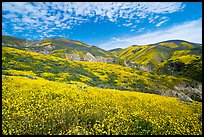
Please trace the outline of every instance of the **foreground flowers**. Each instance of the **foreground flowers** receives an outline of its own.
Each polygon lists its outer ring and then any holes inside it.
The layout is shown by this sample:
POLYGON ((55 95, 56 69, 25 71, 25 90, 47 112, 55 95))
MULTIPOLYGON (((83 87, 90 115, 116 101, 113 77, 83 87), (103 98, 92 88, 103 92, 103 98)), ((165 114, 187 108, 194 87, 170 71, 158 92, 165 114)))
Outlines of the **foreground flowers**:
POLYGON ((175 98, 166 97, 152 94, 133 92, 105 89, 90 87, 84 84, 77 83, 69 84, 49 81, 42 78, 37 77, 34 79, 18 76, 10 76, 2 75, 2 134, 64 134, 95 134, 99 135, 103 134, 114 135, 122 134, 126 135, 151 134, 161 135, 168 134, 180 134, 191 135, 202 134, 202 123, 198 118, 202 113, 202 104, 195 101, 191 103, 186 102, 182 102, 175 98))

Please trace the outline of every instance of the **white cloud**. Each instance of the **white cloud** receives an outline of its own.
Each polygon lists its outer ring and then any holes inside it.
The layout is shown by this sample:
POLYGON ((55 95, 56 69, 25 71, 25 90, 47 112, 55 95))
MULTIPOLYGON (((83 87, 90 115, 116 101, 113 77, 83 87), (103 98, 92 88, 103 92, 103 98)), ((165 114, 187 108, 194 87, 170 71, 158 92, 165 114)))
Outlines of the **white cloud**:
MULTIPOLYGON (((2 28, 6 27, 6 25, 3 21, 2 24, 2 28)), ((4 31, 6 30, 1 29, 4 31)))
POLYGON ((158 27, 160 26, 169 20, 168 17, 164 17, 166 16, 160 18, 161 21, 155 25, 158 27))
POLYGON ((133 27, 132 25, 132 28, 136 28, 137 26, 138 25, 134 25, 133 27))
POLYGON ((48 20, 52 20, 50 21, 54 20, 53 21, 57 19, 56 16, 49 16, 48 20))
POLYGON ((112 38, 112 39, 117 42, 121 42, 124 41, 118 38, 114 38, 116 37, 112 38))
POLYGON ((22 20, 24 23, 30 23, 28 24, 37 23, 36 20, 32 19, 29 17, 23 17, 22 20))
MULTIPOLYGON (((183 9, 184 5, 179 2, 147 2, 149 3, 141 2, 83 2, 31 2, 33 3, 27 2, 2 2, 2 8, 3 18, 11 22, 18 23, 19 27, 25 26, 25 30, 27 27, 28 29, 35 24, 35 28, 39 28, 44 25, 48 27, 43 28, 48 30, 50 26, 60 27, 69 29, 88 21, 90 21, 90 18, 94 16, 97 17, 93 22, 99 22, 105 18, 114 23, 119 19, 124 19, 134 23, 130 23, 125 25, 131 27, 135 23, 139 23, 143 19, 151 15, 153 20, 158 18, 156 14, 162 14, 161 17, 167 13, 171 13, 179 11, 183 9), (64 23, 67 25, 60 25, 64 23)), ((162 23, 158 24, 159 25, 162 23)))
POLYGON ((70 17, 70 19, 77 20, 83 20, 87 21, 89 19, 80 18, 82 17, 70 17))
POLYGON ((8 19, 12 18, 16 18, 18 16, 15 14, 7 14, 3 15, 3 17, 8 19))
POLYGON ((75 3, 69 2, 50 2, 52 3, 33 2, 32 4, 27 2, 4 2, 2 6, 3 7, 2 11, 8 11, 14 14, 17 13, 17 14, 26 15, 29 13, 30 15, 31 16, 45 20, 49 20, 60 19, 60 17, 64 17, 63 21, 64 20, 68 18, 72 13, 72 17, 77 17, 81 16, 85 17, 89 17, 95 14, 96 15, 104 17, 105 16, 111 21, 113 22, 117 20, 117 18, 126 18, 135 19, 132 17, 136 16, 139 18, 144 18, 149 15, 147 14, 154 13, 163 13, 161 14, 175 12, 180 10, 183 8, 183 4, 179 2, 154 2, 150 3, 140 2, 107 2, 73 2, 75 3), (61 11, 56 14, 51 16, 50 13, 52 12, 59 11, 57 10, 61 11), (47 19, 46 16, 50 16, 47 19), (67 13, 69 15, 66 17, 67 13), (47 10, 51 8, 51 10, 47 10))
POLYGON ((143 31, 145 28, 141 28, 137 31, 138 33, 143 31))
POLYGON ((182 23, 184 24, 175 25, 170 28, 164 28, 164 29, 152 32, 148 32, 148 33, 136 36, 126 37, 115 38, 102 44, 98 44, 100 48, 109 49, 107 50, 111 49, 121 47, 119 48, 124 48, 128 47, 132 45, 140 45, 151 44, 163 41, 170 40, 178 39, 183 40, 190 41, 188 42, 202 43, 202 19, 197 19, 199 20, 195 20, 188 22, 182 23))
POLYGON ((157 14, 154 19, 157 19, 159 16, 157 14))
POLYGON ((154 21, 154 18, 150 17, 148 19, 150 24, 151 23, 154 21))
POLYGON ((11 35, 11 34, 3 30, 2 31, 2 35, 11 35))
POLYGON ((184 8, 185 6, 178 2, 157 2, 147 3, 143 2, 141 4, 142 6, 140 7, 143 7, 139 9, 141 9, 145 12, 161 13, 163 14, 166 13, 172 13, 180 10, 184 8))
POLYGON ((38 29, 37 32, 42 32, 42 30, 38 29))
POLYGON ((21 13, 23 12, 20 6, 14 6, 19 4, 18 3, 18 2, 13 3, 7 2, 3 2, 2 5, 2 10, 5 11, 13 12, 14 14, 14 12, 21 13))
POLYGON ((131 26, 133 24, 131 22, 127 24, 123 24, 123 26, 131 26))
POLYGON ((23 30, 25 28, 19 27, 15 25, 14 28, 16 30, 23 30))
POLYGON ((158 27, 165 23, 167 20, 164 20, 162 21, 155 25, 158 27))

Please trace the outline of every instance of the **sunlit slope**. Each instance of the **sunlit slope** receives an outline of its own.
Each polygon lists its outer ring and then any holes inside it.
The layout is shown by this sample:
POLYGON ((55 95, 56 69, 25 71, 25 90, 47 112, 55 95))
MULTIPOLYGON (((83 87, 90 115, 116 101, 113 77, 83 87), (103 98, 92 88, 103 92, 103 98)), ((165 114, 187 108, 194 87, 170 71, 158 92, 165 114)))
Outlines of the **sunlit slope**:
POLYGON ((122 134, 127 135, 152 134, 161 135, 168 134, 197 135, 202 135, 202 124, 198 117, 202 114, 201 103, 197 102, 188 103, 180 102, 178 99, 151 94, 135 92, 131 92, 97 88, 88 86, 69 84, 50 81, 37 77, 35 79, 18 76, 8 76, 2 75, 2 134, 76 134, 113 135, 122 134))
POLYGON ((41 77, 49 80, 62 82, 73 83, 80 82, 92 86, 103 88, 115 89, 136 91, 152 93, 170 96, 174 96, 170 89, 174 89, 174 85, 185 84, 194 84, 190 80, 183 78, 179 78, 171 76, 163 75, 157 75, 142 71, 118 65, 111 64, 105 63, 84 62, 78 61, 72 61, 48 55, 39 54, 34 52, 31 52, 3 46, 2 49, 2 73, 6 75, 18 75, 26 77, 32 76, 33 78, 37 77, 41 77))
POLYGON ((168 74, 176 76, 178 75, 184 77, 193 79, 198 81, 202 81, 202 78, 200 74, 202 74, 202 69, 198 69, 202 67, 202 46, 198 44, 186 42, 186 41, 177 40, 174 40, 170 41, 162 42, 158 43, 149 45, 139 46, 131 46, 125 49, 112 52, 119 57, 124 60, 127 60, 131 62, 134 62, 135 65, 144 66, 149 68, 155 72, 159 69, 160 71, 157 72, 161 73, 168 74), (186 68, 186 69, 179 72, 177 70, 177 62, 179 62, 181 67, 186 68), (169 72, 171 71, 166 69, 172 69, 175 71, 171 72, 169 72), (169 66, 172 62, 173 65, 169 67, 169 66), (186 75, 190 72, 192 72, 188 75, 186 75), (193 75, 192 77, 189 75, 193 75))
POLYGON ((163 42, 159 43, 150 45, 138 46, 131 46, 125 49, 114 52, 117 55, 123 59, 130 60, 134 61, 136 64, 140 64, 145 65, 150 62, 151 62, 155 65, 167 59, 172 55, 174 51, 184 50, 188 50, 192 51, 189 53, 192 54, 202 55, 202 47, 198 45, 192 44, 186 42, 182 42, 178 44, 171 42, 163 42))
POLYGON ((143 46, 131 46, 123 50, 117 51, 114 53, 117 55, 122 59, 126 60, 130 60, 136 63, 136 64, 147 65, 147 63, 151 62, 155 65, 156 65, 163 60, 165 60, 173 50, 167 48, 167 49, 163 47, 154 45, 148 46, 150 45, 145 45, 143 46), (160 52, 161 51, 163 52, 160 52))

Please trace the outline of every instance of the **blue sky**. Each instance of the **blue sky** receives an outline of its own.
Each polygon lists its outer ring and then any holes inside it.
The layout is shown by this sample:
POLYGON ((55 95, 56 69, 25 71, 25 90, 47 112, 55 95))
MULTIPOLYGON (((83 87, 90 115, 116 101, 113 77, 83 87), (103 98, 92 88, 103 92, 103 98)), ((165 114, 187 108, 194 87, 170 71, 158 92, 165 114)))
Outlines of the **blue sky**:
POLYGON ((44 2, 2 2, 2 35, 8 35, 30 40, 37 40, 45 38, 51 38, 62 37, 74 40, 78 40, 88 44, 98 46, 105 49, 119 48, 125 48, 131 45, 138 45, 149 44, 172 39, 180 39, 192 42, 202 43, 202 2, 125 2, 44 2))

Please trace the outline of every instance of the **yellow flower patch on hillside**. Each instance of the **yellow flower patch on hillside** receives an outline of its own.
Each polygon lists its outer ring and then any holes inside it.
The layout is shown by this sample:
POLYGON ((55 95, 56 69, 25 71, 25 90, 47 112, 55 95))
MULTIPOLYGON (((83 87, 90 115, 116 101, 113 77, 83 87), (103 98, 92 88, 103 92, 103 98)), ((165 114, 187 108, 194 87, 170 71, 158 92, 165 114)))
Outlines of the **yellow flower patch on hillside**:
POLYGON ((105 89, 87 86, 86 84, 72 81, 72 84, 48 81, 49 80, 40 79, 34 80, 18 76, 8 76, 2 75, 2 134, 8 135, 9 134, 57 134, 69 135, 73 134, 90 135, 140 135, 164 135, 168 134, 177 135, 202 135, 202 123, 198 118, 202 113, 202 103, 194 101, 190 103, 181 102, 175 98, 161 96, 152 94, 105 89))
POLYGON ((40 46, 44 46, 51 45, 53 43, 49 42, 45 42, 39 45, 40 46))
POLYGON ((159 43, 159 45, 164 46, 166 46, 172 48, 177 48, 178 46, 178 45, 172 42, 163 42, 159 43))

